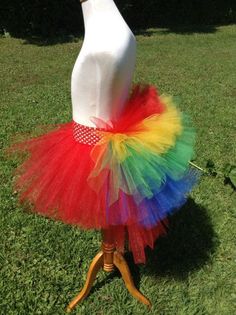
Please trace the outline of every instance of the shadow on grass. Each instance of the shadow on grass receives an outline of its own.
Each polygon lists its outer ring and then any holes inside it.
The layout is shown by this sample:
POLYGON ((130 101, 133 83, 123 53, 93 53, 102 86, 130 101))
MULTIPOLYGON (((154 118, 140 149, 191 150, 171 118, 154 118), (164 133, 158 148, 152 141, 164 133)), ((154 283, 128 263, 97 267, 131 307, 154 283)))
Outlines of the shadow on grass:
POLYGON ((147 262, 146 266, 142 267, 142 272, 158 276, 163 276, 170 275, 179 279, 183 279, 187 277, 189 273, 199 269, 209 261, 211 255, 215 250, 218 245, 218 239, 215 233, 209 216, 206 209, 196 204, 193 199, 189 199, 183 208, 170 218, 169 226, 169 230, 166 237, 162 237, 157 240, 154 250, 147 249, 147 262))
POLYGON ((170 26, 166 29, 161 32, 164 34, 172 33, 179 34, 185 34, 190 35, 195 33, 204 34, 214 33, 217 32, 217 26, 215 25, 189 25, 187 26, 170 26))
POLYGON ((77 42, 83 39, 83 33, 77 33, 79 34, 68 35, 49 37, 31 36, 23 38, 23 45, 28 45, 28 44, 32 45, 41 46, 52 46, 58 44, 63 44, 77 42))
MULTIPOLYGON (((192 25, 190 26, 170 26, 161 28, 157 26, 157 29, 153 28, 154 29, 134 29, 133 31, 135 35, 140 35, 150 37, 156 34, 163 35, 171 33, 178 34, 188 34, 190 35, 196 33, 213 33, 217 32, 217 26, 213 25, 192 25)), ((37 36, 33 36, 23 37, 23 45, 31 44, 39 46, 52 46, 57 44, 61 44, 75 42, 82 40, 84 36, 83 32, 73 34, 69 35, 70 34, 59 36, 49 37, 37 36)))
POLYGON ((217 26, 215 25, 191 25, 181 26, 175 25, 177 26, 170 26, 157 29, 140 29, 134 30, 135 35, 140 35, 148 37, 150 37, 156 34, 161 35, 171 34, 172 33, 177 34, 190 35, 195 33, 204 34, 213 33, 217 32, 217 26))

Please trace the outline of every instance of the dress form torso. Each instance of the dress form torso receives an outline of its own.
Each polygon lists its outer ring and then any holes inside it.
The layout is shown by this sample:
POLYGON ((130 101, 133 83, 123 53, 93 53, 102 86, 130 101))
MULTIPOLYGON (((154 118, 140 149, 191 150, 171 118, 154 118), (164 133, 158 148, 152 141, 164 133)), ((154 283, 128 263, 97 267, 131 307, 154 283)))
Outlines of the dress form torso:
POLYGON ((136 42, 133 34, 119 12, 113 0, 88 0, 82 3, 82 8, 85 27, 85 36, 82 48, 74 66, 71 83, 71 88, 73 115, 73 120, 78 123, 89 126, 95 126, 89 118, 96 117, 106 121, 119 117, 128 96, 135 64, 136 48, 136 42))

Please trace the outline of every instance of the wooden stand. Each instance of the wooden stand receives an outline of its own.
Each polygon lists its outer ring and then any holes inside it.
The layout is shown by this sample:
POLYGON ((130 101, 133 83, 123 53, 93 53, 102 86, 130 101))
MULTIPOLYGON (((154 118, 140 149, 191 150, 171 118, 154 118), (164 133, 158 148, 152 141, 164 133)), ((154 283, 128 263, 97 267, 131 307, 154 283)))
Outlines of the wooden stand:
POLYGON ((116 250, 115 246, 113 241, 112 234, 109 230, 102 230, 102 248, 100 252, 95 256, 91 264, 88 272, 86 281, 84 287, 80 293, 70 303, 67 308, 67 312, 71 312, 74 307, 80 302, 87 297, 96 278, 98 271, 103 268, 103 270, 107 272, 112 272, 116 266, 120 272, 126 286, 131 295, 142 303, 146 305, 150 308, 152 303, 143 295, 138 291, 134 285, 130 271, 127 263, 122 254, 116 250))

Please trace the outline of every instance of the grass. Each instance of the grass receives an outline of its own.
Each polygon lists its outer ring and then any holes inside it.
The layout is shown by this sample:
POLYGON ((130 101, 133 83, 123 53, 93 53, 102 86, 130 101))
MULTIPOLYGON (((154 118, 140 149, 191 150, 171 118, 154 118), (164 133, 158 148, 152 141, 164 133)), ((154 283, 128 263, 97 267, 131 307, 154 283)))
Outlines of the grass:
MULTIPOLYGON (((0 273, 0 314, 14 315, 39 314, 47 315, 64 314, 66 305, 79 291, 83 285, 89 264, 100 246, 100 232, 85 231, 26 212, 18 203, 12 188, 12 174, 20 160, 16 157, 8 159, 4 154, 4 149, 21 134, 31 135, 37 133, 37 126, 65 122, 71 119, 70 78, 72 68, 82 43, 81 39, 70 42, 51 45, 32 44, 18 39, 0 38, 1 85, 0 110, 0 143, 1 149, 0 180, 1 184, 0 197, 0 273)), ((200 315, 204 314, 230 315, 235 314, 236 304, 236 253, 235 249, 236 225, 236 202, 235 193, 230 185, 225 185, 222 175, 214 177, 203 176, 199 185, 192 193, 186 206, 171 218, 170 230, 168 236, 157 241, 154 251, 147 250, 148 260, 146 266, 135 266, 129 253, 127 258, 131 267, 136 285, 152 300, 153 307, 150 312, 129 295, 117 273, 108 275, 101 272, 90 296, 75 310, 72 314, 111 314, 200 315)), ((236 26, 217 27, 210 33, 180 32, 176 33, 161 29, 154 29, 137 36, 138 44, 137 64, 134 80, 152 83, 159 87, 160 92, 174 95, 179 102, 181 109, 190 114, 198 133, 196 148, 196 163, 204 168, 209 159, 213 160, 218 170, 222 170, 226 163, 235 164, 236 149, 235 144, 236 84, 236 26)))

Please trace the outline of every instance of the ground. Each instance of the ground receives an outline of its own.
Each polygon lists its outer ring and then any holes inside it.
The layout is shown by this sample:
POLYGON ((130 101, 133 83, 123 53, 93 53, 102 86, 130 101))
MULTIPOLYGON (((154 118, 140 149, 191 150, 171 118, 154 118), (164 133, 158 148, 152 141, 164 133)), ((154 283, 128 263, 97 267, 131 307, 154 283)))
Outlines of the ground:
MULTIPOLYGON (((186 28, 177 30, 155 29, 137 33, 138 51, 134 82, 148 82, 157 86, 160 92, 173 95, 182 110, 189 114, 197 131, 195 164, 205 168, 208 160, 213 160, 218 174, 214 176, 203 175, 199 184, 191 194, 185 207, 170 219, 170 228, 167 236, 157 241, 154 251, 147 250, 147 265, 134 266, 130 253, 126 256, 131 267, 136 285, 153 302, 153 309, 149 311, 130 296, 118 274, 108 275, 101 272, 90 296, 75 310, 73 314, 110 314, 201 315, 205 314, 230 315, 235 313, 236 303, 235 285, 236 261, 235 239, 236 235, 236 201, 235 192, 231 186, 224 183, 224 178, 221 173, 226 163, 235 164, 236 148, 235 143, 236 87, 236 26, 200 28, 201 31, 186 28)), ((65 122, 71 119, 70 80, 72 68, 83 40, 77 37, 66 43, 31 41, 7 37, 0 39, 1 88, 0 95, 0 180, 1 184, 0 197, 0 257, 1 267, 0 290, 0 313, 10 315, 40 314, 47 315, 63 314, 67 303, 79 292, 85 280, 88 267, 100 244, 100 232, 85 231, 29 213, 17 201, 17 196, 12 187, 13 172, 20 162, 20 157, 8 157, 5 152, 10 143, 23 136, 37 134, 38 126, 65 122)))

